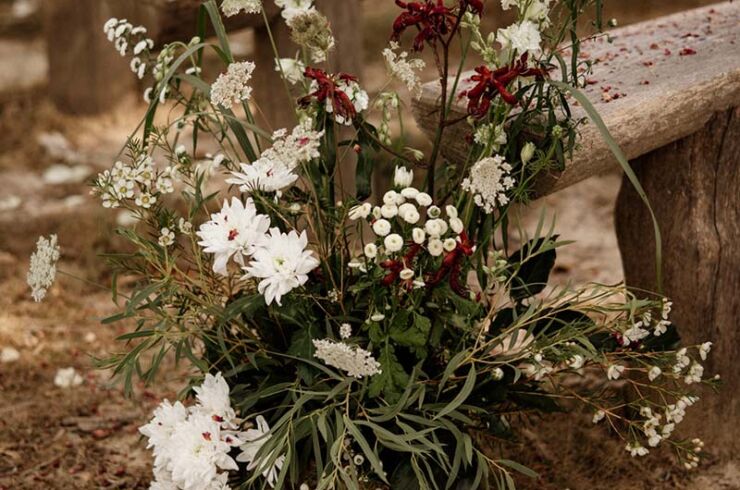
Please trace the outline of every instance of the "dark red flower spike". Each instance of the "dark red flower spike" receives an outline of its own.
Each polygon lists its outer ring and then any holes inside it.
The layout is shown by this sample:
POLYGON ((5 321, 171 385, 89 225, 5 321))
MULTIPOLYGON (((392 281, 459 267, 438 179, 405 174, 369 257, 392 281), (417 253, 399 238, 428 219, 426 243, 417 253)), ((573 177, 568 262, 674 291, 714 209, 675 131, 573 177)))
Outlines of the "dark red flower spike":
POLYGON ((300 99, 299 103, 304 106, 308 105, 312 99, 316 99, 320 103, 324 103, 327 99, 331 100, 333 111, 335 114, 350 120, 354 119, 356 115, 356 111, 354 105, 346 93, 338 88, 337 82, 342 81, 346 83, 355 82, 358 80, 356 77, 345 73, 341 73, 333 75, 329 74, 318 68, 306 67, 304 74, 305 77, 315 81, 318 87, 315 91, 300 99))
POLYGON ((463 258, 471 256, 474 252, 475 248, 464 230, 459 236, 456 248, 451 251, 445 256, 439 269, 425 281, 427 287, 434 287, 441 283, 449 275, 449 283, 452 290, 462 297, 467 298, 468 294, 467 288, 460 280, 463 258))
POLYGON ((413 47, 414 51, 422 51, 425 43, 433 44, 437 40, 449 34, 453 28, 457 17, 451 8, 446 7, 443 0, 432 0, 408 2, 396 0, 397 5, 406 10, 397 17, 393 24, 393 33, 391 39, 397 41, 406 29, 413 26, 419 30, 414 40, 413 47))

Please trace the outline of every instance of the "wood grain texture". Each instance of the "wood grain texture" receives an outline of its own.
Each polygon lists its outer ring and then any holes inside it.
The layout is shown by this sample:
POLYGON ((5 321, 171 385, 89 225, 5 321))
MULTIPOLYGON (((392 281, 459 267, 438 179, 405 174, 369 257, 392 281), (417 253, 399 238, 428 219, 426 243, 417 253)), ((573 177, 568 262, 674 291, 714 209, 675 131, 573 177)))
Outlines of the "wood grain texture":
MULTIPOLYGON (((687 346, 711 340, 715 345, 705 368, 708 375, 718 373, 725 379, 720 394, 707 393, 700 403, 688 411, 687 422, 683 428, 685 436, 700 437, 708 441, 707 451, 725 457, 735 457, 740 447, 740 371, 737 360, 740 356, 740 169, 740 108, 713 115, 701 131, 634 160, 634 166, 654 209, 663 234, 664 293, 674 301, 673 318, 687 346)), ((616 224, 627 284, 632 287, 655 291, 654 243, 649 214, 629 182, 624 180, 616 207, 616 224)))
MULTIPOLYGON (((633 159, 693 133, 702 128, 713 114, 740 105, 740 2, 725 2, 706 8, 701 8, 610 31, 611 43, 603 38, 583 43, 583 52, 595 61, 594 72, 590 79, 594 82, 584 90, 628 158, 633 159)), ((567 187, 586 178, 619 167, 595 126, 591 124, 581 129, 580 147, 562 174, 545 176, 537 183, 538 194, 543 195, 567 187)), ((414 113, 418 123, 427 134, 432 134, 437 124, 435 109, 440 91, 437 82, 425 83, 422 97, 413 105, 414 113)), ((443 149, 445 156, 452 160, 465 160, 468 148, 463 136, 471 130, 463 123, 446 131, 443 149)), ((465 113, 464 101, 457 97, 452 118, 465 113)), ((581 108, 575 107, 574 113, 578 118, 586 115, 581 108)), ((467 89, 466 83, 459 90, 467 89)))

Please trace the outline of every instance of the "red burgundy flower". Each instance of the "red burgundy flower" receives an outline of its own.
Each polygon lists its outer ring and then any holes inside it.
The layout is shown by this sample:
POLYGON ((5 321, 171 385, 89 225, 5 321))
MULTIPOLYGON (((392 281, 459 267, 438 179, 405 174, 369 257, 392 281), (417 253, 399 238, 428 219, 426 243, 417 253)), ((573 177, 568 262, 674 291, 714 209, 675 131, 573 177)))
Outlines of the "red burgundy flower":
POLYGON ((460 278, 462 266, 462 261, 464 257, 470 256, 474 253, 475 248, 464 230, 459 236, 459 240, 455 249, 449 252, 444 258, 441 266, 433 275, 427 278, 425 282, 428 287, 434 287, 440 284, 448 275, 451 289, 461 296, 467 298, 467 288, 460 282, 460 278))
MULTIPOLYGON (((410 245, 408 252, 400 259, 396 260, 392 259, 388 259, 379 264, 380 266, 388 271, 381 283, 386 286, 392 285, 399 277, 402 270, 409 267, 412 264, 415 257, 421 250, 421 246, 415 243, 410 245)), ((409 290, 413 288, 413 279, 404 280, 404 286, 409 290)))
POLYGON ((473 88, 460 95, 468 97, 468 113, 479 118, 487 114, 493 99, 500 95, 505 102, 511 105, 518 105, 518 100, 507 88, 510 83, 520 77, 534 76, 541 80, 545 75, 546 71, 536 68, 527 67, 528 54, 524 54, 521 58, 509 66, 502 67, 493 71, 484 65, 475 68, 475 73, 469 80, 477 83, 473 88))
POLYGON ((354 76, 345 73, 329 74, 318 68, 306 67, 304 74, 305 77, 315 81, 318 87, 315 91, 300 99, 299 103, 304 106, 308 105, 312 99, 316 99, 320 103, 324 103, 327 99, 331 100, 334 113, 345 118, 350 120, 355 118, 356 112, 354 105, 347 94, 338 87, 338 82, 342 81, 346 83, 353 82, 357 82, 358 79, 354 76))
POLYGON ((460 0, 460 9, 470 9, 474 13, 478 15, 482 15, 484 7, 483 0, 460 0))
POLYGON ((443 0, 432 0, 409 2, 396 0, 396 5, 407 10, 399 15, 394 21, 392 39, 398 41, 405 30, 410 27, 415 26, 419 31, 414 40, 413 47, 415 51, 421 51, 425 43, 433 43, 438 39, 449 34, 452 30, 456 19, 453 9, 446 7, 443 0))

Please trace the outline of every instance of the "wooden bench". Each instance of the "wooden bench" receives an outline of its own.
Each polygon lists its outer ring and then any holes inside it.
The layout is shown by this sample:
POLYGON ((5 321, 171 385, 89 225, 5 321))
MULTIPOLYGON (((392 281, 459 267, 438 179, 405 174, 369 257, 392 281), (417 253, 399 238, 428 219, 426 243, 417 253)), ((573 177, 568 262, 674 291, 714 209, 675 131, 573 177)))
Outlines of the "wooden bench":
MULTIPOLYGON (((49 94, 60 111, 76 114, 94 114, 106 111, 123 96, 134 89, 136 81, 128 66, 130 60, 119 56, 105 36, 102 30, 103 23, 111 17, 128 18, 132 23, 145 25, 157 45, 178 40, 186 41, 196 34, 197 12, 203 0, 49 0, 44 3, 50 86, 49 94)), ((261 15, 242 14, 225 19, 227 29, 254 28, 254 49, 253 58, 258 67, 255 73, 255 85, 256 97, 262 106, 271 108, 270 121, 273 125, 282 126, 293 120, 283 91, 274 88, 283 86, 274 70, 274 57, 271 43, 261 15)), ((317 8, 329 18, 338 45, 329 63, 333 68, 357 74, 362 72, 362 32, 359 0, 316 0, 317 8)), ((264 2, 273 35, 282 55, 293 57, 298 49, 290 40, 288 30, 280 16, 280 11, 271 0, 264 2)))
MULTIPOLYGON (((663 236, 664 293, 675 301, 673 318, 687 343, 711 341, 715 344, 705 372, 720 372, 726 384, 719 395, 708 396, 692 414, 687 433, 707 438, 710 452, 734 459, 740 447, 740 371, 737 362, 740 357, 740 2, 726 2, 610 31, 611 44, 604 37, 585 43, 583 50, 596 62, 591 78, 596 82, 584 90, 633 166, 654 208, 663 236)), ((650 214, 628 180, 624 179, 616 207, 616 227, 627 285, 637 288, 656 290, 654 242, 650 214)), ((582 180, 619 167, 594 124, 582 128, 580 147, 561 174, 542 177, 535 188, 540 196, 566 188, 582 180)), ((432 137, 438 118, 434 110, 440 91, 437 82, 427 84, 413 110, 421 128, 432 137)), ((448 129, 443 140, 443 154, 452 161, 465 161, 468 149, 464 137, 470 129, 463 124, 448 129)), ((459 100, 450 119, 465 113, 464 101, 459 100)), ((585 116, 585 112, 577 108, 576 115, 585 116)))

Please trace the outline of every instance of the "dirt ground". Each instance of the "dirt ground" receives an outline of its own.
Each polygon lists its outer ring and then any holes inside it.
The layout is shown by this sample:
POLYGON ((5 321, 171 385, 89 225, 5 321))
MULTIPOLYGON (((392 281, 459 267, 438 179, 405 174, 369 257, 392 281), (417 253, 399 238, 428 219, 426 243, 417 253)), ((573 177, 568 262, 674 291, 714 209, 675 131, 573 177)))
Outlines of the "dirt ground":
MULTIPOLYGON (((92 118, 73 118, 59 114, 43 96, 43 88, 22 86, 13 94, 0 96, 0 348, 12 347, 20 352, 20 360, 0 364, 0 490, 41 489, 147 488, 150 480, 150 457, 136 431, 163 397, 174 399, 182 381, 182 370, 173 366, 155 387, 138 386, 134 397, 127 400, 107 372, 94 368, 94 360, 120 349, 114 340, 125 328, 102 325, 99 320, 116 310, 107 292, 90 284, 107 281, 106 269, 97 255, 118 246, 111 234, 117 215, 103 210, 89 195, 84 180, 109 164, 144 110, 134 95, 108 114, 92 118), (32 303, 25 282, 28 257, 39 234, 58 233, 64 254, 59 269, 88 281, 84 283, 62 274, 43 304, 32 303), (78 387, 63 389, 53 385, 56 369, 71 366, 81 373, 85 381, 78 387)), ((673 464, 668 454, 660 453, 639 460, 631 459, 607 432, 591 428, 586 415, 553 416, 533 423, 510 449, 512 458, 527 464, 541 474, 539 481, 520 480, 521 488, 545 490, 740 489, 740 472, 736 466, 716 464, 710 456, 697 473, 687 474, 673 464)), ((557 229, 564 239, 577 241, 561 252, 556 269, 557 281, 617 283, 622 280, 621 262, 613 229, 613 207, 621 180, 619 175, 598 176, 534 204, 524 217, 531 224, 544 204, 557 216, 557 229)), ((623 8, 607 11, 624 22, 707 3, 698 0, 650 1, 619 2, 623 8)), ((39 40, 25 30, 16 37, 0 38, 0 72, 8 73, 9 53, 27 50, 29 58, 45 64, 39 40)), ((375 8, 367 3, 366 30, 376 32, 375 25, 388 25, 389 9, 375 8)), ((14 83, 0 77, 0 90, 14 83)), ((373 64, 367 69, 371 76, 382 68, 373 64)), ((35 64, 28 73, 38 73, 43 68, 35 64)), ((368 38, 368 48, 375 47, 376 38, 368 38)), ((0 7, 11 2, 0 0, 0 7)))

